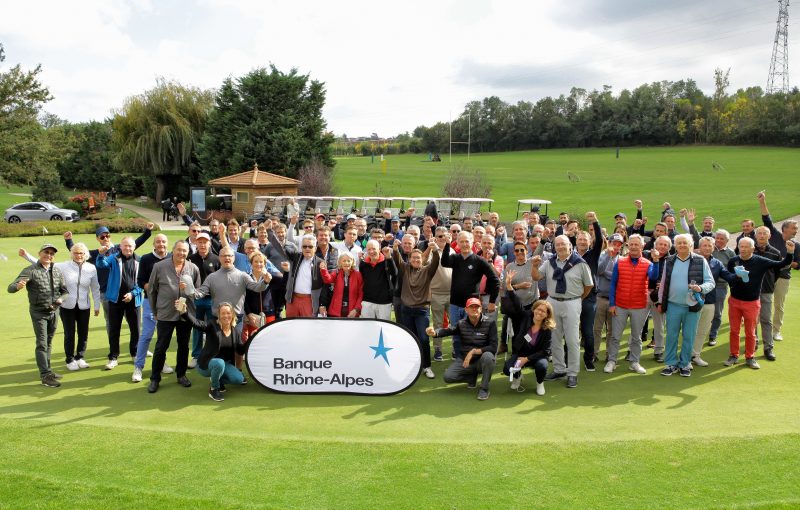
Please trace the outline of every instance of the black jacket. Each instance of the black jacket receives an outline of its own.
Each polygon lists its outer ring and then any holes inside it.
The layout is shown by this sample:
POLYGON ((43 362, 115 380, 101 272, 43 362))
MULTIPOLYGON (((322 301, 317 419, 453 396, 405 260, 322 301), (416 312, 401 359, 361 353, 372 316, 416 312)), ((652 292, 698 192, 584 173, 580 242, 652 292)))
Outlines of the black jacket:
POLYGON ((515 333, 512 343, 512 353, 519 357, 526 357, 531 361, 542 359, 549 357, 552 331, 548 329, 540 329, 538 338, 536 344, 532 346, 524 336, 528 333, 532 325, 532 310, 525 310, 522 306, 515 292, 507 292, 502 299, 502 307, 504 314, 508 315, 512 322, 515 333))
MULTIPOLYGON (((435 337, 450 336, 457 334, 460 335, 461 341, 460 343, 461 351, 458 356, 463 360, 467 353, 473 349, 477 348, 484 352, 496 353, 498 342, 496 321, 490 319, 486 316, 482 315, 480 320, 477 326, 473 326, 468 317, 464 318, 454 325, 452 324, 447 328, 443 328, 436 331, 435 337)), ((472 362, 477 362, 479 357, 473 356, 472 362)))
POLYGON ((235 327, 232 328, 233 348, 220 349, 219 340, 219 336, 222 336, 219 325, 216 320, 208 321, 200 321, 193 315, 189 313, 185 313, 181 316, 195 327, 206 333, 206 339, 199 358, 198 359, 198 366, 204 370, 208 370, 208 363, 214 358, 219 358, 231 363, 235 362, 234 352, 243 355, 246 351, 246 346, 241 342, 241 337, 235 327))

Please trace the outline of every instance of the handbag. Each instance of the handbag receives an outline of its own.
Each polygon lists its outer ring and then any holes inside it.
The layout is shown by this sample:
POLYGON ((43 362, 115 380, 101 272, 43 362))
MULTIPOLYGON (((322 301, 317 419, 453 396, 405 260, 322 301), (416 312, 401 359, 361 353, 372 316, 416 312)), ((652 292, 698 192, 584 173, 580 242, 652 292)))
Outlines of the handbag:
POLYGON ((263 298, 259 292, 259 294, 261 311, 258 315, 258 319, 256 321, 256 328, 260 329, 262 327, 266 325, 266 317, 263 311, 263 298))

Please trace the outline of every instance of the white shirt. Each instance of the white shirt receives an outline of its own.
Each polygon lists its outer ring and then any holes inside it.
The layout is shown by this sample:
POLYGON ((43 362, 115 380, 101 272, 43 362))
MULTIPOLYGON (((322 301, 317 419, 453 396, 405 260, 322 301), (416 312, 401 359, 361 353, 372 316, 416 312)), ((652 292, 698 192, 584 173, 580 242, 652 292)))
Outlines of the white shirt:
POLYGON ((100 309, 100 290, 95 266, 87 262, 80 265, 72 261, 56 263, 55 265, 61 272, 64 278, 68 293, 68 297, 64 301, 61 306, 66 309, 74 309, 77 303, 78 308, 82 310, 88 310, 91 305, 89 298, 89 293, 92 292, 95 307, 95 311, 100 309))
POLYGON ((345 241, 338 242, 330 243, 333 247, 337 249, 339 254, 339 259, 345 253, 351 254, 354 259, 354 268, 357 272, 358 269, 360 257, 364 250, 356 242, 350 247, 348 248, 345 241))
POLYGON ((312 263, 313 259, 309 259, 303 258, 297 271, 293 290, 295 293, 306 294, 311 294, 312 284, 312 263))

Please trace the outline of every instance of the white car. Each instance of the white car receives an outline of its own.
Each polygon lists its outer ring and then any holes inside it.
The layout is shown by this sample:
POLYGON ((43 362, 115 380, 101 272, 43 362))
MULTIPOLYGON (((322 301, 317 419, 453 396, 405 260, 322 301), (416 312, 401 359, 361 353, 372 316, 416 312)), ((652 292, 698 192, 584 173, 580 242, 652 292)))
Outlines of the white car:
POLYGON ((5 211, 4 220, 9 223, 18 223, 24 221, 79 221, 79 215, 77 211, 70 209, 65 209, 59 208, 52 204, 47 202, 26 202, 24 203, 16 204, 5 211))

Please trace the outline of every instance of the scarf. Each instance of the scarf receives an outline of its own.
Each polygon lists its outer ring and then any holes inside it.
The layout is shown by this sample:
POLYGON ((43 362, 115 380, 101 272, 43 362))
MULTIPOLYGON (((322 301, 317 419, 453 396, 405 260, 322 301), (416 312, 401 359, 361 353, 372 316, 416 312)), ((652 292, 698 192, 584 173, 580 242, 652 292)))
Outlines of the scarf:
POLYGON ((556 282, 556 293, 563 294, 567 291, 567 284, 565 276, 566 272, 578 264, 585 262, 577 253, 573 251, 568 258, 563 268, 559 268, 557 265, 558 256, 555 256, 550 259, 550 263, 553 271, 553 278, 556 282))

